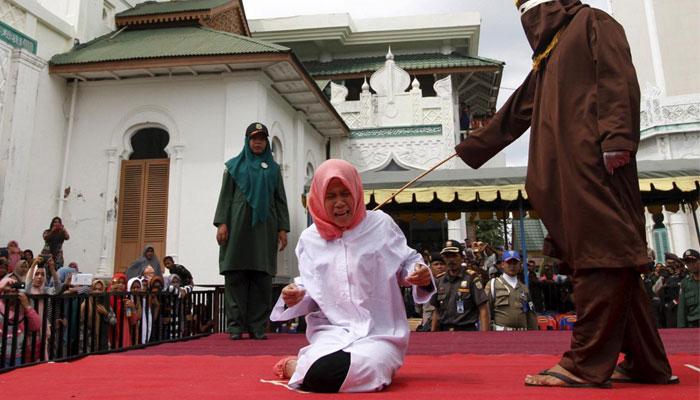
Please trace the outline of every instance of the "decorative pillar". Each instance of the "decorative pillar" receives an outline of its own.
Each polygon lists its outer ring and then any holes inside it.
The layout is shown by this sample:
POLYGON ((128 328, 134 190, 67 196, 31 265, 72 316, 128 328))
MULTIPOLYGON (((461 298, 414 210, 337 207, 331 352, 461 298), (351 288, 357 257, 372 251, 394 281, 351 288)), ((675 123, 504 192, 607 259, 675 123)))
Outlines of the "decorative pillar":
POLYGON ((35 138, 35 121, 40 110, 36 110, 40 72, 47 66, 45 61, 25 50, 11 48, 4 43, 0 43, 0 171, 4 171, 0 177, 0 224, 2 230, 0 239, 4 243, 13 238, 24 239, 25 216, 34 210, 26 210, 26 198, 32 195, 27 184, 30 170, 36 159, 32 146, 35 138))
POLYGON ((177 263, 179 254, 180 240, 181 201, 183 155, 185 147, 182 143, 172 146, 172 151, 170 155, 171 160, 170 188, 170 192, 168 210, 168 228, 166 253, 174 258, 177 263))
POLYGON ((110 148, 106 150, 107 160, 107 177, 104 195, 104 222, 103 226, 100 259, 97 272, 97 276, 111 276, 113 268, 116 228, 117 216, 118 178, 119 161, 121 160, 117 148, 110 148))
POLYGON ((669 228, 672 245, 672 250, 675 254, 680 255, 690 247, 689 227, 686 215, 681 211, 669 214, 669 228))

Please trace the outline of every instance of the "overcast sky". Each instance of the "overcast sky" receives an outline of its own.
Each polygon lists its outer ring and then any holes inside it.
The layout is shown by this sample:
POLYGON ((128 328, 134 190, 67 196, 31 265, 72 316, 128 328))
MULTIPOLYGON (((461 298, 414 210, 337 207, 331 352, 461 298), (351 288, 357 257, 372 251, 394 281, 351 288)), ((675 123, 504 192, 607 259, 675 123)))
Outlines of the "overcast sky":
MULTIPOLYGON (((518 87, 527 74, 531 64, 530 58, 532 52, 527 42, 519 21, 519 15, 511 0, 388 0, 384 1, 372 0, 355 0, 351 1, 335 0, 244 0, 246 14, 249 19, 332 13, 347 13, 356 18, 364 18, 478 11, 481 15, 481 31, 478 55, 506 62, 498 100, 498 106, 504 103, 514 88, 518 87)), ((526 164, 529 135, 526 134, 506 149, 506 159, 509 166, 526 164)), ((608 11, 608 0, 581 0, 594 7, 608 11)))

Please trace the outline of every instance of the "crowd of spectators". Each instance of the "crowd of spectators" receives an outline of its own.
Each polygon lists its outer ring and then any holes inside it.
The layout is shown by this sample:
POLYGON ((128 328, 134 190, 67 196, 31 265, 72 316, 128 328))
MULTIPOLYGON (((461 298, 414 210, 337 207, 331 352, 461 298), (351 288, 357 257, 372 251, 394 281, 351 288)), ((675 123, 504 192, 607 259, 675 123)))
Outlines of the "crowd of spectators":
POLYGON ((189 335, 187 331, 206 332, 213 326, 212 320, 193 315, 194 306, 190 297, 194 286, 192 274, 183 266, 175 263, 171 256, 164 257, 162 267, 153 247, 148 245, 139 259, 135 260, 125 273, 115 273, 110 279, 82 273, 76 262, 66 262, 62 244, 71 237, 59 217, 55 217, 43 235, 45 245, 35 258, 33 250, 22 249, 16 240, 9 241, 6 248, 0 248, 0 326, 1 352, 0 369, 26 362, 42 359, 68 357, 84 353, 117 349, 189 335))
MULTIPOLYGON (((572 289, 571 278, 560 270, 556 260, 546 259, 538 265, 533 259, 527 261, 527 281, 524 268, 517 268, 517 273, 510 273, 516 278, 509 278, 505 273, 508 267, 506 254, 520 263, 520 256, 512 257, 513 252, 481 242, 464 243, 454 240, 447 240, 441 252, 422 251, 424 262, 430 266, 438 284, 437 300, 425 305, 413 305, 409 291, 403 292, 408 318, 421 318, 417 331, 425 331, 449 329, 454 330, 456 326, 441 326, 440 321, 433 321, 441 300, 446 306, 445 311, 449 316, 459 305, 459 310, 468 315, 470 311, 466 300, 477 301, 474 308, 478 312, 468 317, 469 329, 482 329, 483 323, 478 316, 479 305, 489 303, 490 330, 499 325, 493 319, 498 313, 494 295, 489 293, 489 287, 495 294, 502 287, 502 303, 507 301, 505 295, 510 296, 511 307, 518 306, 513 289, 526 286, 527 294, 520 293, 523 313, 519 318, 530 321, 526 328, 522 323, 519 329, 570 329, 570 323, 575 322, 574 307, 575 294, 572 289), (460 281, 463 302, 459 302, 459 291, 454 299, 449 296, 450 287, 441 293, 440 286, 451 269, 452 277, 446 281, 460 281), (448 258, 458 257, 459 268, 449 265, 448 258), (534 328, 531 321, 533 316, 540 322, 534 328)), ((650 270, 641 276, 652 304, 652 312, 660 328, 698 327, 700 320, 700 264, 698 252, 690 248, 681 258, 669 252, 665 256, 665 263, 652 264, 655 256, 650 249, 650 270)))

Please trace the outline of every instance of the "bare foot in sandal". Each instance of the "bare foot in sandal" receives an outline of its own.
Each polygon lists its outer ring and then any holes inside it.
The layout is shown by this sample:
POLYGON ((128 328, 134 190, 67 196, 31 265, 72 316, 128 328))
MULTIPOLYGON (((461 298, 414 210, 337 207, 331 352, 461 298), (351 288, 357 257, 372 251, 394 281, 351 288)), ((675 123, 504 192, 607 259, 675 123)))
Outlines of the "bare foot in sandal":
POLYGON ((530 386, 564 387, 580 388, 593 387, 610 387, 609 381, 603 384, 598 384, 589 382, 577 377, 559 365, 555 365, 555 366, 536 375, 527 375, 525 379, 525 385, 530 386))

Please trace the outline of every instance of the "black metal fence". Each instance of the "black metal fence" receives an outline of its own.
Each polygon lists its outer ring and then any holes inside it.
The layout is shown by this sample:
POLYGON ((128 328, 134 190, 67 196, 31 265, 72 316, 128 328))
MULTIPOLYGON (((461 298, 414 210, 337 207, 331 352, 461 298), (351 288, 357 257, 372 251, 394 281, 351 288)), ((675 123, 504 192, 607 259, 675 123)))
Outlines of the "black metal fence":
POLYGON ((0 372, 48 361, 64 361, 92 354, 100 354, 144 347, 161 343, 196 338, 225 330, 226 323, 223 310, 223 288, 216 287, 208 290, 194 291, 184 296, 164 292, 154 293, 114 293, 47 295, 26 295, 30 302, 25 306, 18 295, 0 295, 0 372))

